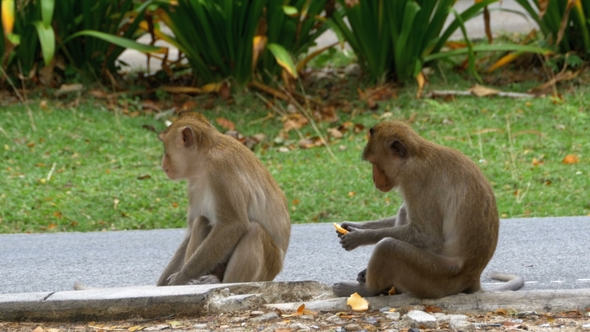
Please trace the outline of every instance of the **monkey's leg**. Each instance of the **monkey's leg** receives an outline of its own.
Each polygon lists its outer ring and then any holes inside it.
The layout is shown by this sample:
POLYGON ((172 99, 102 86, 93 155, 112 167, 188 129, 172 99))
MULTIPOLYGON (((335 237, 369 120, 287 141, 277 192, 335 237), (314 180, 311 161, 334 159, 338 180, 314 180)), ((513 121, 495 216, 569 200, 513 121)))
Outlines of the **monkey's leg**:
POLYGON ((373 294, 377 295, 389 289, 393 286, 420 298, 437 298, 461 292, 466 289, 478 288, 479 284, 479 274, 476 280, 466 280, 461 273, 462 267, 462 262, 460 258, 445 257, 417 247, 405 242, 389 238, 381 241, 377 244, 369 262, 367 270, 365 287, 373 294))
POLYGON ((223 280, 224 283, 264 281, 272 281, 282 268, 282 255, 279 249, 268 235, 257 222, 251 222, 248 231, 240 240, 232 254, 227 266, 223 280))
POLYGON ((358 273, 357 278, 358 283, 362 284, 366 283, 366 275, 367 269, 364 269, 358 273))

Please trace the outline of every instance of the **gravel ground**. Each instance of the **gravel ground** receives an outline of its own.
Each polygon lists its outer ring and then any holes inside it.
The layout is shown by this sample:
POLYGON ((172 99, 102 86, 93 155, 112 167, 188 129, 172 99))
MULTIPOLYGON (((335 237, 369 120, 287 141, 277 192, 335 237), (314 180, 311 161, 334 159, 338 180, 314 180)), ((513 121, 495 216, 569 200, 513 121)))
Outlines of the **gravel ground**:
POLYGON ((87 331, 224 331, 230 332, 245 331, 285 332, 298 331, 398 331, 402 332, 435 331, 590 331, 590 308, 585 312, 574 311, 558 313, 515 312, 508 309, 502 309, 484 314, 470 315, 447 315, 435 307, 414 307, 397 309, 383 308, 379 311, 324 313, 305 312, 301 315, 270 310, 266 307, 251 311, 235 312, 192 318, 166 318, 150 320, 128 320, 122 321, 66 323, 0 322, 0 331, 37 332, 87 331), (410 319, 409 311, 427 318, 422 321, 410 319))

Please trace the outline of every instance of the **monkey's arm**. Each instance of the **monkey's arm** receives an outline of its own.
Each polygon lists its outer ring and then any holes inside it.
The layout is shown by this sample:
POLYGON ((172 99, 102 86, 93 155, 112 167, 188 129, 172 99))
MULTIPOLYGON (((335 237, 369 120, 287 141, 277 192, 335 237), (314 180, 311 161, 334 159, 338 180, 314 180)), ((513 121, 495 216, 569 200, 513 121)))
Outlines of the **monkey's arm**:
POLYGON ((392 238, 409 243, 418 247, 427 248, 441 248, 443 244, 442 238, 421 232, 420 230, 415 228, 412 224, 407 224, 401 226, 388 228, 376 229, 361 229, 349 228, 349 233, 339 235, 341 244, 345 250, 349 251, 363 245, 368 245, 375 244, 385 238, 392 238))
POLYGON ((157 286, 163 286, 167 285, 167 280, 169 276, 176 272, 180 271, 184 262, 186 250, 189 242, 191 233, 189 228, 186 235, 181 244, 173 256, 173 257, 164 270, 160 277, 158 281, 157 286))
POLYGON ((358 229, 378 229, 390 227, 395 227, 397 216, 392 216, 394 217, 386 218, 374 221, 356 222, 350 222, 346 221, 341 224, 342 227, 348 230, 349 226, 358 229))
POLYGON ((395 226, 399 226, 403 225, 407 223, 407 213, 406 208, 404 203, 400 208, 397 215, 392 217, 382 219, 374 221, 360 222, 343 222, 341 226, 346 229, 349 227, 360 229, 377 229, 390 228, 395 226))

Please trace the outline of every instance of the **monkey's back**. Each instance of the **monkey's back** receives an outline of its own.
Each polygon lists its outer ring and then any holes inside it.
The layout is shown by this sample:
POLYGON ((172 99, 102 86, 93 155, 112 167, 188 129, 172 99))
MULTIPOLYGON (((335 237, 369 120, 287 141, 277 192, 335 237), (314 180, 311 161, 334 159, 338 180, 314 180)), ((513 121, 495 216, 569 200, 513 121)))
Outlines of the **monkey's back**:
POLYGON ((462 257, 464 261, 464 269, 472 270, 479 275, 491 259, 496 248, 499 229, 499 221, 495 195, 490 184, 477 164, 458 150, 442 146, 438 147, 441 168, 440 173, 445 174, 447 186, 451 189, 446 191, 446 206, 443 215, 443 233, 445 237, 445 244, 451 253, 462 257))
POLYGON ((224 134, 217 133, 216 142, 217 148, 211 150, 216 152, 210 157, 220 160, 217 164, 223 165, 220 169, 210 170, 219 176, 230 177, 237 183, 229 195, 236 195, 245 200, 248 216, 251 221, 258 222, 265 230, 281 250, 286 251, 289 243, 291 224, 288 212, 286 197, 276 181, 272 176, 270 172, 251 150, 235 139, 224 134), (235 159, 239 162, 230 162, 235 159))

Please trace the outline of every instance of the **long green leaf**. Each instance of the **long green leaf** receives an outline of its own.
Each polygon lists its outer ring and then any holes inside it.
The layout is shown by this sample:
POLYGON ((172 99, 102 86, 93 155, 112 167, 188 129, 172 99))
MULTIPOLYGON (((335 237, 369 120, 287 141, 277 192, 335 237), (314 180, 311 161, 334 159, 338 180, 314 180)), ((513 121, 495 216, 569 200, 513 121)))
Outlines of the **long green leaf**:
POLYGON ((53 59, 55 54, 56 47, 55 46, 55 38, 54 31, 51 25, 45 26, 44 21, 37 21, 32 23, 36 28, 41 48, 45 66, 49 65, 53 59))
POLYGON ((274 56, 279 65, 285 69, 293 78, 297 78, 298 74, 295 66, 289 54, 285 48, 278 44, 272 43, 267 45, 267 48, 274 56))
POLYGON ((41 14, 43 23, 45 27, 47 27, 51 26, 55 4, 55 0, 40 0, 41 6, 41 14))
MULTIPOLYGON (((549 54, 553 51, 543 48, 536 46, 525 45, 511 44, 489 44, 487 45, 477 45, 472 47, 472 52, 488 52, 499 51, 508 52, 512 51, 517 52, 523 52, 541 54, 549 54)), ((471 51, 466 48, 458 49, 430 54, 424 57, 424 61, 427 62, 442 59, 446 59, 451 57, 460 55, 464 55, 471 51)))
POLYGON ((468 63, 469 67, 468 69, 471 74, 478 80, 480 84, 484 82, 483 81, 477 72, 475 65, 475 56, 471 42, 469 40, 465 26, 462 18, 455 9, 451 9, 456 18, 458 22, 463 35, 466 42, 468 53, 467 51, 468 57, 468 63))
POLYGON ((128 39, 105 33, 97 31, 87 30, 83 30, 71 35, 63 41, 63 45, 73 39, 81 36, 85 36, 94 37, 119 46, 136 50, 140 52, 147 53, 166 53, 166 47, 160 47, 143 44, 137 42, 133 40, 128 39))
MULTIPOLYGON (((474 4, 461 13, 460 17, 464 22, 482 13, 482 9, 492 3, 499 0, 484 0, 474 4)), ((459 21, 456 19, 454 19, 445 30, 441 36, 438 42, 433 49, 433 52, 438 52, 444 45, 460 25, 459 21)))

